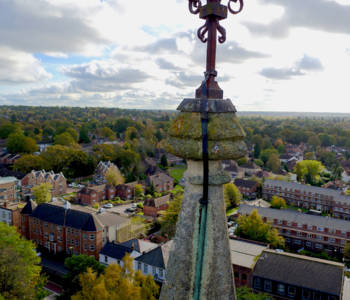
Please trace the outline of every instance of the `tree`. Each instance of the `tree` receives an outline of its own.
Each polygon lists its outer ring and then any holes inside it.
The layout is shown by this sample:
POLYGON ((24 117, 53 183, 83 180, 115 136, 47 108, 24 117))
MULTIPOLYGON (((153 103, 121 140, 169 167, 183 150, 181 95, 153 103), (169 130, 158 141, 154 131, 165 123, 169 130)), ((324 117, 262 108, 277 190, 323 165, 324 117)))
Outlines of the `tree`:
POLYGON ((115 186, 121 184, 122 184, 125 182, 124 178, 117 167, 113 168, 109 168, 107 172, 106 173, 105 178, 108 184, 115 186))
POLYGON ((44 168, 44 161, 42 157, 37 155, 29 154, 25 154, 15 161, 14 166, 13 165, 14 170, 19 171, 23 173, 28 173, 32 170, 40 170, 44 168))
POLYGON ((132 259, 128 253, 122 260, 122 267, 117 264, 112 264, 107 267, 104 273, 99 275, 90 268, 88 268, 87 272, 80 275, 81 290, 76 295, 72 296, 71 300, 93 300, 97 299, 102 300, 116 299, 125 300, 156 300, 159 293, 159 288, 151 275, 145 276, 139 271, 134 271, 132 264, 133 264, 132 259))
POLYGON ((305 160, 297 162, 297 163, 294 169, 294 171, 297 175, 297 177, 299 181, 304 181, 307 183, 311 184, 315 184, 319 181, 320 177, 320 173, 324 170, 324 167, 321 162, 314 160, 305 160))
POLYGON ((9 135, 6 145, 7 149, 10 153, 32 153, 36 151, 37 151, 38 147, 35 140, 31 138, 24 135, 22 131, 17 131, 9 135))
POLYGON ((238 300, 272 300, 272 297, 269 295, 265 293, 257 293, 253 292, 250 288, 246 287, 241 287, 236 289, 237 299, 238 300))
POLYGON ((168 208, 162 216, 160 220, 161 230, 162 234, 167 234, 169 238, 173 237, 175 234, 176 230, 176 226, 178 218, 181 208, 181 202, 183 197, 183 193, 180 189, 179 191, 175 192, 173 200, 169 202, 169 204, 168 208))
POLYGON ((269 148, 271 149, 266 149, 262 151, 260 155, 260 159, 264 162, 265 165, 269 159, 269 158, 271 154, 275 154, 278 155, 278 151, 275 149, 269 148))
POLYGON ((49 183, 41 183, 40 185, 36 186, 33 187, 32 190, 31 190, 35 198, 35 200, 37 204, 46 203, 51 201, 51 193, 52 185, 49 183))
POLYGON ((102 129, 98 130, 98 134, 103 137, 106 138, 108 138, 110 140, 114 140, 115 138, 115 133, 111 129, 107 127, 103 127, 102 129))
POLYGON ((231 182, 232 183, 225 184, 224 187, 224 197, 226 205, 226 207, 237 207, 242 198, 242 194, 241 193, 235 184, 231 182))
POLYGON ((279 208, 277 209, 286 208, 287 206, 287 205, 284 199, 275 195, 274 195, 271 200, 271 207, 274 208, 279 208))
POLYGON ((237 163, 240 167, 241 166, 248 163, 249 162, 248 159, 249 158, 243 157, 241 159, 240 157, 237 161, 237 163))
POLYGON ((143 186, 140 184, 136 184, 134 187, 134 194, 136 199, 137 199, 143 196, 144 194, 143 186))
POLYGON ((74 145, 76 142, 72 136, 72 135, 66 132, 60 134, 55 136, 54 141, 54 145, 57 145, 70 146, 74 145))
POLYGON ((270 223, 264 223, 261 217, 258 213, 257 209, 254 209, 250 215, 246 216, 240 216, 237 220, 238 227, 235 232, 236 235, 249 239, 257 241, 269 243, 275 248, 284 248, 284 239, 278 233, 278 232, 271 228, 270 223))
POLYGON ((8 138, 9 135, 21 129, 17 126, 17 125, 9 123, 6 123, 0 126, 0 138, 4 139, 8 138))
POLYGON ((272 153, 269 157, 268 161, 266 163, 266 167, 270 169, 272 172, 276 173, 280 170, 281 164, 280 160, 278 155, 274 153, 272 153))
POLYGON ((167 158, 165 154, 164 153, 161 157, 161 159, 160 163, 163 168, 167 168, 168 167, 168 163, 167 158))
POLYGON ((79 135, 79 143, 90 143, 90 139, 88 135, 88 131, 85 129, 81 129, 79 135))
POLYGON ((314 158, 315 157, 313 152, 306 152, 304 156, 304 159, 307 160, 313 160, 314 158))
POLYGON ((100 274, 104 271, 105 267, 97 261, 94 257, 83 255, 73 255, 72 257, 66 258, 64 263, 66 268, 68 269, 68 273, 64 277, 63 295, 62 299, 71 299, 69 298, 80 290, 82 286, 79 279, 79 276, 84 273, 89 269, 93 272, 100 274))
POLYGON ((70 134, 76 143, 77 141, 78 143, 78 136, 79 138, 78 134, 75 129, 71 128, 68 128, 66 131, 66 133, 70 134))
POLYGON ((254 146, 254 158, 259 158, 261 151, 260 143, 256 143, 254 146))
POLYGON ((5 300, 20 299, 42 299, 45 295, 42 288, 46 281, 46 279, 40 275, 41 269, 39 265, 41 259, 36 255, 35 246, 31 241, 26 240, 20 236, 15 227, 0 222, 0 294, 5 300))
POLYGON ((318 146, 322 145, 321 144, 321 141, 319 137, 316 135, 314 134, 310 136, 308 140, 308 144, 312 145, 315 150, 318 146))
POLYGON ((348 242, 345 244, 344 251, 344 257, 348 259, 350 259, 350 242, 348 242))

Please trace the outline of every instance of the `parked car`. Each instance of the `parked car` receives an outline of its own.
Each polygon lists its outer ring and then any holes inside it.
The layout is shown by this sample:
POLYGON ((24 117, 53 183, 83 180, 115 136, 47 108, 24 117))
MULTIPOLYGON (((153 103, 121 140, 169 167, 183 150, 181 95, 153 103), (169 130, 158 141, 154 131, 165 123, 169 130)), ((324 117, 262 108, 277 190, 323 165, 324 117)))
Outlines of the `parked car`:
POLYGON ((102 206, 105 208, 113 208, 113 204, 109 203, 107 203, 102 206))

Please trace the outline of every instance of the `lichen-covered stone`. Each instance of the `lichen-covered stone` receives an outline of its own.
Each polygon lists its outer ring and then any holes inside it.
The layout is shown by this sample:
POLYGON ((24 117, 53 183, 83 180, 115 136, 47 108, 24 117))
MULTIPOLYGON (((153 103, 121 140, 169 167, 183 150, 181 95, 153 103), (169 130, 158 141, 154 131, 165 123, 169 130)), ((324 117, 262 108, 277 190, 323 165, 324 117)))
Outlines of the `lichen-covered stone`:
MULTIPOLYGON (((208 145, 209 159, 214 160, 237 159, 245 155, 247 151, 246 145, 243 140, 239 139, 235 140, 229 140, 209 141, 208 145)), ((202 160, 202 140, 190 139, 184 139, 173 137, 168 137, 166 144, 166 150, 171 153, 177 156, 185 158, 185 159, 202 160)))

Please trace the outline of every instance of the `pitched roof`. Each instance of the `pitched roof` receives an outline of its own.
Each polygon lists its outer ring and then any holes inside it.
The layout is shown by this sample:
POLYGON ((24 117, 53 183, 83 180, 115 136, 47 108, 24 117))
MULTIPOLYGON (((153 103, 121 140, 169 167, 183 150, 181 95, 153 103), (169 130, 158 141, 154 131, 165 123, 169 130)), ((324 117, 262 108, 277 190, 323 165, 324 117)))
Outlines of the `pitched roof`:
POLYGON ((243 187, 252 188, 258 184, 256 181, 250 180, 239 179, 235 179, 234 184, 238 187, 243 187))
POLYGON ((39 204, 33 211, 32 216, 41 220, 63 226, 67 226, 85 231, 98 231, 102 230, 103 226, 102 224, 95 215, 95 214, 73 209, 66 209, 60 206, 54 205, 48 203, 39 204))
POLYGON ((166 203, 170 201, 170 194, 164 196, 156 198, 148 199, 145 200, 144 203, 145 206, 149 206, 158 208, 159 207, 166 204, 166 203))
POLYGON ((172 246, 172 241, 170 241, 165 244, 154 249, 134 259, 137 261, 139 261, 151 266, 155 266, 156 267, 165 269, 167 265, 168 260, 171 246, 172 246))
POLYGON ((134 248, 134 250, 140 253, 147 252, 157 247, 159 245, 154 243, 134 238, 135 239, 131 239, 120 244, 129 248, 134 248))
POLYGON ((283 220, 300 224, 306 224, 316 226, 321 226, 325 228, 343 230, 341 231, 350 232, 350 222, 346 220, 314 215, 307 214, 293 210, 282 209, 278 209, 262 207, 253 206, 244 204, 241 204, 238 210, 238 213, 244 215, 250 214, 255 209, 257 209, 260 216, 265 217, 270 221, 273 221, 274 219, 283 220))
POLYGON ((37 205, 34 201, 29 199, 26 204, 21 211, 21 214, 28 214, 28 215, 32 214, 33 210, 37 207, 37 205))
POLYGON ((344 266, 343 264, 290 253, 279 253, 273 250, 264 250, 256 264, 253 273, 253 275, 296 286, 303 287, 310 289, 335 295, 340 295, 342 290, 344 266))
POLYGON ((266 249, 268 247, 261 245, 257 244, 253 242, 230 239, 229 242, 230 249, 231 255, 231 260, 232 264, 245 267, 246 268, 252 269, 254 266, 256 259, 256 257, 262 253, 262 251, 266 249))
POLYGON ((102 254, 112 258, 120 260, 124 258, 124 257, 127 253, 131 253, 133 251, 132 249, 121 244, 112 243, 108 242, 102 249, 100 252, 100 254, 102 254))

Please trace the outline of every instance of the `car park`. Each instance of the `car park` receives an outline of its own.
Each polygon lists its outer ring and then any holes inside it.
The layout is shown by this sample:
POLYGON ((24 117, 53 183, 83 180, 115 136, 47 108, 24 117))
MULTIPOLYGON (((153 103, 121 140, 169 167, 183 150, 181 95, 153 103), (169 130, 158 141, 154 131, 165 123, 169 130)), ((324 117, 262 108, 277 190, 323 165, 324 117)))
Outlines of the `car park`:
POLYGON ((113 208, 113 204, 109 203, 107 203, 102 206, 105 208, 113 208))

